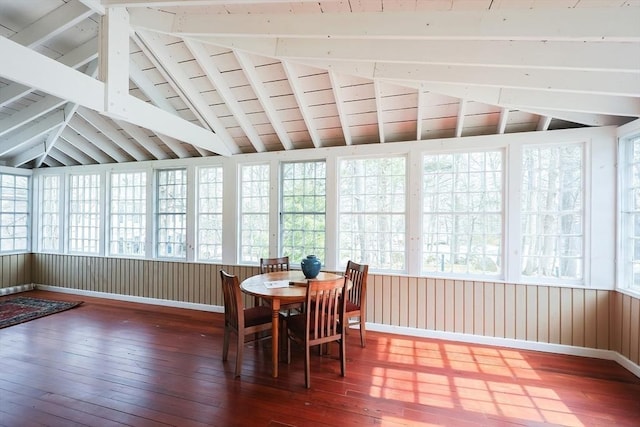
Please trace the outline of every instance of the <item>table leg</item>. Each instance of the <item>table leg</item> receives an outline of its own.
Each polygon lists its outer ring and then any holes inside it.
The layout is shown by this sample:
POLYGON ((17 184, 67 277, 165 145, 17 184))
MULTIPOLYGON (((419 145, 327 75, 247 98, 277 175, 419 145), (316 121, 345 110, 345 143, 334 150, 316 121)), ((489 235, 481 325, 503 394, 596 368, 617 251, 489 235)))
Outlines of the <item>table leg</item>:
POLYGON ((276 298, 272 300, 272 359, 273 369, 272 374, 274 378, 278 377, 279 350, 279 319, 280 303, 279 299, 276 298))

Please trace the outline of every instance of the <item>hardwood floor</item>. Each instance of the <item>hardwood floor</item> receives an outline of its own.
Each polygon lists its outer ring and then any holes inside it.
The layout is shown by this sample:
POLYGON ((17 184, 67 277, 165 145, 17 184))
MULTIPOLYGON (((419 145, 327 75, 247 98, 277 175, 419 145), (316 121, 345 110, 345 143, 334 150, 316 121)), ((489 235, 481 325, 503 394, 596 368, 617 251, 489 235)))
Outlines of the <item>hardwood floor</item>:
POLYGON ((612 361, 575 357, 369 332, 366 349, 360 348, 357 330, 350 334, 347 347, 347 377, 341 378, 335 345, 330 356, 312 355, 312 389, 304 389, 303 353, 294 350, 291 365, 280 364, 280 378, 272 379, 269 342, 246 347, 242 378, 234 379, 235 346, 231 346, 229 362, 222 363, 222 314, 139 304, 42 291, 21 294, 60 300, 84 300, 78 308, 0 330, 0 426, 103 426, 120 425, 143 426, 382 426, 518 426, 527 425, 614 426, 638 426, 640 422, 640 379, 612 361))

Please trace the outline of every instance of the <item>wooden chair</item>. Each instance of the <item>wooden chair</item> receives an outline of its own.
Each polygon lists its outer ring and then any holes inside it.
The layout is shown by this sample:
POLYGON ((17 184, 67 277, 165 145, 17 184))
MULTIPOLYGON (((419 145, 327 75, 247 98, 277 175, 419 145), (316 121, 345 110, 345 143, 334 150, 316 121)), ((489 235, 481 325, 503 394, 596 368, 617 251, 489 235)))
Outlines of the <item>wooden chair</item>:
POLYGON ((345 277, 334 280, 308 280, 305 304, 306 309, 304 313, 293 315, 286 317, 282 316, 283 322, 286 326, 287 334, 287 362, 290 363, 290 348, 292 340, 304 346, 305 350, 305 386, 310 389, 310 348, 317 345, 321 346, 330 342, 337 341, 340 347, 341 376, 345 376, 346 366, 346 345, 344 337, 345 306, 341 297, 346 291, 347 281, 345 277))
MULTIPOLYGON (((260 258, 260 273, 263 274, 273 272, 286 271, 290 270, 289 256, 282 256, 284 257, 270 258, 260 258)), ((293 303, 289 304, 283 304, 280 309, 288 314, 291 314, 291 310, 301 310, 302 304, 298 303, 293 303)), ((256 301, 255 303, 256 305, 260 302, 256 301)))
POLYGON ((271 332, 272 326, 272 313, 270 308, 265 306, 261 306, 249 308, 244 308, 242 296, 237 276, 228 274, 224 270, 220 270, 224 299, 224 309, 225 321, 224 328, 223 361, 227 360, 231 332, 237 333, 237 348, 235 372, 236 377, 240 376, 242 366, 243 352, 246 335, 257 334, 267 331, 271 332))
POLYGON ((359 323, 361 343, 362 348, 366 346, 366 330, 365 326, 366 316, 366 294, 368 271, 368 265, 360 264, 349 261, 346 268, 345 276, 351 280, 352 286, 348 292, 348 296, 345 309, 346 310, 347 330, 350 325, 359 323), (354 322, 351 320, 355 318, 359 318, 354 322))

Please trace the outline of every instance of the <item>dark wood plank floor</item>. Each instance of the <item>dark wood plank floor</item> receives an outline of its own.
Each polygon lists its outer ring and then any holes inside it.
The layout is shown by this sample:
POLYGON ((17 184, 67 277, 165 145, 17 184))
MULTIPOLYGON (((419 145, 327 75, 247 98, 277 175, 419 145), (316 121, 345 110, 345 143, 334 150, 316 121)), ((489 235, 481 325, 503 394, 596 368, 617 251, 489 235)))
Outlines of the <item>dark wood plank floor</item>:
POLYGON ((292 365, 280 364, 280 378, 271 378, 269 342, 246 347, 242 378, 233 378, 233 357, 226 363, 221 362, 222 334, 222 314, 131 303, 41 291, 22 294, 61 300, 84 300, 78 308, 0 330, 0 426, 103 426, 120 425, 143 426, 401 426, 518 426, 559 425, 582 426, 640 426, 640 379, 611 361, 557 355, 369 332, 367 349, 360 348, 356 330, 348 339, 347 378, 340 377, 335 348, 329 356, 312 355, 312 389, 305 389, 302 353, 294 350, 292 365))

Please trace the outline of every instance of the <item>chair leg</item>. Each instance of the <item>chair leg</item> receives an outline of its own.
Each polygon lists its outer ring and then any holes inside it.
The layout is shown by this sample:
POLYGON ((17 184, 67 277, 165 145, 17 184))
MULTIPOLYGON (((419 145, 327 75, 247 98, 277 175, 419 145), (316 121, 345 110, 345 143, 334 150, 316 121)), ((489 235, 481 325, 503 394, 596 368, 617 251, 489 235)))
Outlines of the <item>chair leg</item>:
POLYGON ((310 348, 308 344, 309 343, 305 343, 305 384, 307 389, 311 388, 310 387, 310 348))
POLYGON ((360 315, 360 331, 361 343, 361 347, 366 347, 366 332, 364 315, 360 315))
POLYGON ((235 375, 237 377, 239 377, 241 373, 243 356, 244 342, 244 334, 242 333, 238 333, 237 350, 236 360, 235 375))
POLYGON ((339 340, 340 348, 340 354, 341 372, 341 376, 345 377, 346 369, 346 340, 344 335, 340 341, 339 340))
POLYGON ((229 328, 225 325, 224 336, 223 347, 223 351, 222 360, 226 362, 228 355, 229 343, 230 333, 229 328))

